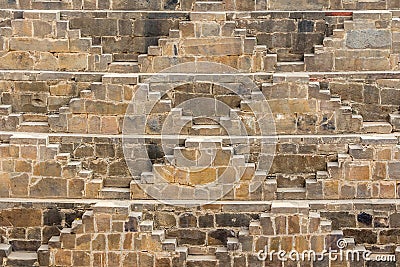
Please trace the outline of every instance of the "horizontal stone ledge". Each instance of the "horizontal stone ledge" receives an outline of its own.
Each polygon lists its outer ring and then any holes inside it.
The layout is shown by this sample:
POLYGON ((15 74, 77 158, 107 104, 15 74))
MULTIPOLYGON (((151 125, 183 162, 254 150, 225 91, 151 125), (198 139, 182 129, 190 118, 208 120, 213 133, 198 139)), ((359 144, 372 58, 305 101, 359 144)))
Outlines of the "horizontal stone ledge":
MULTIPOLYGON (((224 139, 241 139, 245 138, 250 140, 257 140, 261 139, 274 140, 282 142, 326 143, 333 144, 337 143, 350 142, 356 143, 361 142, 388 142, 391 144, 400 142, 400 132, 396 133, 390 134, 347 134, 325 135, 286 135, 242 136, 234 136, 222 135, 217 137, 224 139), (396 138, 398 142, 394 142, 396 138)), ((44 138, 49 137, 50 143, 54 140, 66 138, 74 139, 81 138, 115 139, 114 140, 125 138, 135 138, 139 140, 142 139, 159 139, 163 138, 172 140, 177 138, 182 139, 186 139, 194 136, 184 135, 129 135, 115 134, 117 135, 104 134, 58 133, 28 133, 32 136, 36 138, 44 138)), ((8 140, 13 136, 23 136, 27 134, 22 132, 16 132, 0 131, 0 140, 8 140)), ((203 136, 208 138, 213 136, 203 136)), ((200 135, 195 137, 201 137, 200 135)))
POLYGON ((102 77, 105 75, 109 75, 111 73, 93 72, 73 72, 43 71, 39 70, 35 71, 25 70, 0 70, 0 80, 21 81, 36 81, 59 80, 73 80, 79 82, 100 82, 102 77))
MULTIPOLYGON (((379 210, 386 210, 400 211, 400 199, 362 199, 350 200, 346 200, 285 200, 263 201, 214 201, 203 206, 203 210, 211 210, 227 212, 270 212, 272 207, 292 207, 305 209, 309 207, 310 211, 317 210, 327 210, 332 212, 339 211, 379 210)), ((92 208, 96 205, 100 207, 126 207, 130 206, 132 211, 140 211, 144 208, 154 210, 171 210, 171 204, 187 205, 189 208, 199 204, 199 201, 187 200, 179 200, 175 201, 167 200, 110 200, 88 199, 53 199, 49 198, 45 199, 13 198, 0 198, 0 209, 8 209, 21 207, 26 208, 44 208, 55 207, 68 209, 76 207, 85 208, 92 208)))
MULTIPOLYGON (((58 80, 70 80, 75 79, 76 81, 89 82, 101 82, 101 78, 106 75, 108 76, 125 77, 131 77, 133 74, 126 74, 103 72, 83 72, 53 71, 31 70, 11 70, 5 69, 0 71, 0 80, 31 81, 58 80)), ((278 73, 266 72, 219 74, 214 72, 212 73, 188 73, 136 73, 139 82, 141 83, 158 75, 164 76, 165 77, 160 79, 163 81, 169 81, 165 76, 169 76, 173 77, 180 76, 183 78, 186 76, 192 77, 197 76, 206 76, 215 77, 220 76, 217 80, 221 82, 227 82, 232 80, 224 81, 222 78, 230 79, 232 76, 239 80, 244 77, 250 78, 256 81, 271 80, 275 74, 281 77, 287 75, 288 77, 293 76, 293 72, 282 72, 278 73)), ((351 71, 347 72, 299 72, 295 75, 309 76, 311 81, 317 81, 331 78, 352 79, 400 79, 400 71, 351 71)))

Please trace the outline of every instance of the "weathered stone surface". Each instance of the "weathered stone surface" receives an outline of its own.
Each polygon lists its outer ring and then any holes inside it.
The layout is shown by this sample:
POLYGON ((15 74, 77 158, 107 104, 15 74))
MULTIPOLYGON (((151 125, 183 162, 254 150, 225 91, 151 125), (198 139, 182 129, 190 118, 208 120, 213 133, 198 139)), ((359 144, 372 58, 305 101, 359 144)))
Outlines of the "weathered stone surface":
POLYGON ((363 49, 368 48, 381 49, 386 48, 386 49, 391 47, 391 35, 390 31, 384 30, 377 30, 370 29, 366 30, 352 30, 347 33, 346 44, 347 47, 355 49, 363 49))
POLYGON ((42 211, 39 209, 31 209, 15 208, 17 209, 3 210, 1 212, 0 223, 2 226, 25 227, 30 227, 41 226, 42 220, 42 211))

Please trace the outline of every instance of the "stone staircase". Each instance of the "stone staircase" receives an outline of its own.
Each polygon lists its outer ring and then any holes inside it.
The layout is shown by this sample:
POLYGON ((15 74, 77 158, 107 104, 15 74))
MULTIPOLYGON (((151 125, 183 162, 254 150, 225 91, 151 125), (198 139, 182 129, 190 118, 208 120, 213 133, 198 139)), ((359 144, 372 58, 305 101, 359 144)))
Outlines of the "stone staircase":
POLYGON ((247 29, 237 29, 235 21, 227 20, 227 13, 223 11, 224 4, 220 1, 196 1, 194 4, 194 9, 190 14, 190 21, 179 21, 179 30, 171 30, 168 38, 160 38, 158 46, 150 46, 147 55, 139 55, 139 64, 142 72, 156 72, 179 63, 201 61, 208 60, 208 61, 224 63, 238 69, 242 72, 257 71, 271 71, 275 69, 276 61, 276 54, 268 54, 266 46, 257 46, 256 37, 246 37, 247 29), (221 60, 223 56, 227 59, 222 62, 221 60))
POLYGON ((8 174, 9 178, 5 188, 2 192, 2 197, 28 197, 47 198, 51 197, 60 198, 71 198, 94 197, 86 194, 87 184, 91 182, 92 176, 92 171, 83 169, 82 162, 72 160, 70 153, 60 153, 60 144, 50 144, 48 140, 48 136, 35 136, 17 133, 10 136, 9 143, 5 143, 1 145, 3 158, 15 163, 15 167, 4 167, 1 171, 8 174))
POLYGON ((364 138, 360 144, 348 145, 348 153, 339 153, 337 156, 337 161, 327 162, 327 170, 317 172, 314 178, 310 177, 306 182, 307 199, 319 199, 323 198, 328 199, 332 198, 335 199, 339 198, 348 199, 381 198, 390 198, 396 196, 396 178, 396 164, 391 156, 397 149, 397 138, 387 138, 371 137, 369 138, 364 138), (382 142, 382 145, 375 149, 369 145, 373 144, 382 142), (374 185, 373 181, 384 180, 383 185, 374 185), (380 154, 379 160, 375 162, 373 154, 380 154), (328 189, 323 192, 323 186, 328 189), (395 178, 395 180, 391 180, 391 177, 395 178))
POLYGON ((322 46, 318 45, 314 47, 314 54, 308 54, 304 55, 305 67, 305 71, 344 71, 353 70, 364 71, 373 70, 394 69, 396 66, 389 60, 391 49, 389 44, 382 44, 378 41, 384 39, 389 40, 391 35, 391 31, 396 30, 391 28, 392 17, 392 13, 388 11, 380 11, 375 13, 367 11, 353 11, 351 20, 345 20, 343 23, 343 28, 339 28, 333 29, 332 36, 325 38, 322 46), (376 35, 382 35, 375 40, 370 40, 368 44, 364 42, 357 43, 352 41, 349 37, 353 37, 366 29, 376 30, 376 35), (365 45, 367 47, 360 47, 365 45), (364 48, 364 50, 359 49, 364 48))

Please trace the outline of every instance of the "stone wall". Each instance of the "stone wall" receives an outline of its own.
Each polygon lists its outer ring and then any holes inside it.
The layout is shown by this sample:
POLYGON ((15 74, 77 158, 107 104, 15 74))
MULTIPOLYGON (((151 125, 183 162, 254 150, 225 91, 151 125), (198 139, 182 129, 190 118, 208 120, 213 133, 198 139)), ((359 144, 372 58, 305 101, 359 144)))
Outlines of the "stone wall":
POLYGON ((0 0, 0 265, 5 267, 24 266, 105 266, 178 267, 347 266, 399 266, 400 196, 400 133, 399 12, 400 2, 396 0, 265 1, 125 0, 96 1, 88 0, 0 0), (257 258, 260 250, 313 250, 319 257, 324 250, 339 249, 343 242, 349 250, 360 252, 371 251, 372 259, 359 262, 338 262, 333 259, 285 262, 257 258), (380 265, 378 256, 396 257, 398 261, 380 265))
MULTIPOLYGON (((1 4, 4 8, 27 9, 59 10, 66 9, 102 10, 106 9, 117 10, 183 10, 191 10, 194 0, 185 0, 181 1, 171 0, 149 0, 145 1, 131 0, 108 0, 104 1, 96 0, 74 0, 50 1, 16 0, 10 1, 6 0, 2 0, 1 4)), ((249 1, 242 0, 238 1, 224 0, 226 10, 247 11, 280 10, 367 10, 365 9, 375 10, 396 9, 400 8, 398 1, 392 0, 381 0, 367 1, 361 0, 347 1, 343 0, 315 1, 308 0, 282 1, 275 0, 271 1, 264 0, 258 1, 253 0, 249 1)))

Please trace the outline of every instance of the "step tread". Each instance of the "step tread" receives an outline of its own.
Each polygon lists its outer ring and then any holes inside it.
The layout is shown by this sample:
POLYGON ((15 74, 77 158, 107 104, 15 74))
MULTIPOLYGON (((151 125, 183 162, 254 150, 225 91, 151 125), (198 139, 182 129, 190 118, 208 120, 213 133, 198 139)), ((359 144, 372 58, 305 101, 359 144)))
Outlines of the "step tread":
POLYGON ((48 122, 34 122, 26 121, 24 122, 23 122, 19 125, 24 126, 49 126, 48 122))
POLYGON ((22 251, 13 251, 15 252, 11 252, 10 254, 7 258, 11 260, 37 260, 37 254, 36 252, 22 251))
POLYGON ((306 192, 306 188, 300 187, 298 188, 277 188, 277 192, 297 193, 297 192, 301 193, 306 192))
POLYGON ((215 261, 217 260, 216 256, 212 255, 188 255, 187 260, 190 261, 215 261))
POLYGON ((128 192, 129 194, 130 190, 129 188, 110 187, 105 187, 100 190, 103 192, 117 192, 126 193, 128 192))

